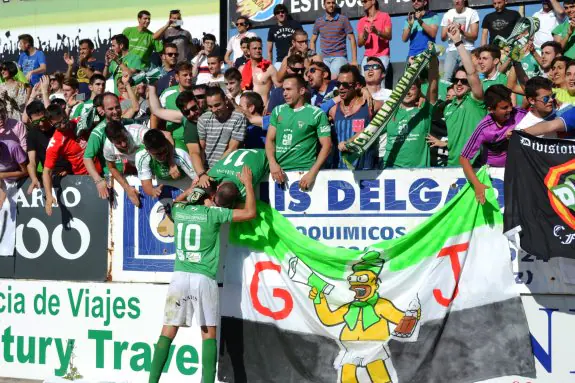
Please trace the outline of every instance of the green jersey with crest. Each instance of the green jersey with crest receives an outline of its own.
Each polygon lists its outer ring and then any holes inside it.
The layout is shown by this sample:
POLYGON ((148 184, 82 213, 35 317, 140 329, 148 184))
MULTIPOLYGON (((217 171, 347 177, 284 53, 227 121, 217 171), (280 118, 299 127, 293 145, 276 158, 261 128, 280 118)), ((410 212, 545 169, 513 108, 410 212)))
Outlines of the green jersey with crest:
POLYGON ((220 228, 222 224, 232 221, 233 211, 229 209, 182 203, 174 203, 172 209, 172 217, 174 221, 174 241, 176 248, 176 257, 174 270, 179 271, 202 274, 215 280, 218 269, 220 252, 220 228))
POLYGON ((277 161, 283 170, 287 171, 294 170, 309 170, 314 164, 317 158, 317 149, 320 137, 331 137, 331 127, 328 121, 327 115, 320 109, 309 104, 305 104, 301 107, 296 109, 291 108, 288 104, 282 104, 273 109, 270 120, 270 124, 276 128, 275 155, 277 161))
POLYGON ((245 198, 245 188, 238 177, 238 173, 241 173, 243 166, 246 165, 252 170, 252 179, 253 185, 257 185, 269 170, 269 166, 264 149, 239 149, 230 153, 224 158, 220 160, 209 170, 208 174, 211 178, 220 183, 226 181, 233 182, 238 188, 243 198, 245 198))

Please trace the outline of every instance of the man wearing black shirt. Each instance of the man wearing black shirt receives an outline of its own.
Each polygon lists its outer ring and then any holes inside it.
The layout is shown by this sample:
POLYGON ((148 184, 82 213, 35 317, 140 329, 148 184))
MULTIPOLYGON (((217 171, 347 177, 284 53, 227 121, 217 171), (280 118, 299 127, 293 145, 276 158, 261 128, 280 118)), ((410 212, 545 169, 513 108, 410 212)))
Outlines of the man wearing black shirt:
POLYGON ((486 15, 482 24, 482 31, 481 44, 482 46, 488 43, 491 44, 497 35, 506 38, 510 35, 517 22, 522 16, 516 11, 506 9, 506 0, 493 0, 493 6, 496 11, 486 15))
POLYGON ((90 96, 91 92, 89 88, 89 80, 94 73, 98 73, 102 74, 104 69, 105 63, 97 60, 93 55, 95 47, 94 43, 89 39, 83 39, 79 41, 78 62, 75 62, 75 58, 67 53, 64 54, 64 60, 68 67, 66 74, 66 78, 74 78, 78 80, 79 86, 79 93, 84 95, 87 100, 90 96))
POLYGON ((273 62, 276 69, 280 68, 282 60, 287 56, 291 43, 293 33, 298 29, 303 29, 300 23, 290 18, 287 8, 284 4, 277 4, 274 9, 274 14, 277 21, 277 25, 271 26, 268 33, 267 46, 268 59, 273 62), (276 46, 276 56, 274 61, 273 54, 273 49, 274 43, 276 46))
MULTIPOLYGON (((44 164, 45 160, 46 152, 49 142, 56 129, 50 124, 45 115, 46 111, 42 101, 32 101, 26 108, 26 113, 29 118, 29 128, 27 136, 27 152, 29 161, 27 166, 28 172, 31 182, 28 191, 30 195, 35 187, 41 189, 40 182, 37 175, 37 167, 38 163, 44 164)), ((66 174, 72 174, 71 166, 69 162, 62 158, 59 158, 56 163, 56 167, 53 170, 54 173, 62 176, 66 174)))

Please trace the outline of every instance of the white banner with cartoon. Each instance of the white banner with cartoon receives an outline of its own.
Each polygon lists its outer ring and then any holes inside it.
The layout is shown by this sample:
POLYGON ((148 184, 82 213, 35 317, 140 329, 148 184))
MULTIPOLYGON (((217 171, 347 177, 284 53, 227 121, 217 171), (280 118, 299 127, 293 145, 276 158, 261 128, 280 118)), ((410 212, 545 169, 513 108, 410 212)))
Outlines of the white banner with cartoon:
MULTIPOLYGON (((375 244, 363 250, 329 247, 300 234, 291 223, 268 205, 258 204, 258 217, 255 221, 230 225, 230 243, 239 247, 228 249, 222 298, 222 349, 219 369, 221 381, 237 381, 239 369, 248 381, 285 382, 285 370, 290 369, 291 381, 350 382, 450 382, 477 381, 507 375, 534 375, 535 367, 525 314, 514 283, 507 240, 502 234, 502 217, 492 189, 487 203, 482 206, 477 203, 472 189, 467 186, 435 215, 403 237, 375 244), (269 362, 262 366, 254 362, 258 357, 269 362)), ((482 182, 490 183, 486 172, 481 172, 482 182)))

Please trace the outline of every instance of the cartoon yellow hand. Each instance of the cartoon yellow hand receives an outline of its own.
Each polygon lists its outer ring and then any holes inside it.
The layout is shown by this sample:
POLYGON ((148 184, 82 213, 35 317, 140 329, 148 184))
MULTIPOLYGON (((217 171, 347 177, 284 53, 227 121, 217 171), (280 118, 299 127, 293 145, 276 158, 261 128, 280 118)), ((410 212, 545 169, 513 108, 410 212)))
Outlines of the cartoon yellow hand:
POLYGON ((417 311, 417 320, 419 321, 421 317, 421 309, 420 307, 417 311))
POLYGON ((239 6, 237 12, 238 14, 243 15, 249 18, 253 17, 256 14, 261 11, 260 7, 255 1, 251 0, 243 0, 239 6))
POLYGON ((312 287, 311 291, 310 289, 309 297, 312 301, 313 300, 317 297, 318 293, 318 291, 316 287, 312 287))

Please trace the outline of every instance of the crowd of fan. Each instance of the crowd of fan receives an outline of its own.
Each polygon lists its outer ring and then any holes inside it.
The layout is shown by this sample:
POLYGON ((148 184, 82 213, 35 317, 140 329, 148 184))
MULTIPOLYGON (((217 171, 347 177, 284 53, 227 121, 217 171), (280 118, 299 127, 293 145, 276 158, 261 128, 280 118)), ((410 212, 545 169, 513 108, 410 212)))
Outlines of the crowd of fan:
MULTIPOLYGON (((305 171, 299 187, 309 190, 321 169, 344 169, 341 153, 347 150, 345 144, 365 128, 391 93, 384 81, 390 61, 391 17, 380 9, 377 0, 362 0, 365 13, 354 32, 347 17, 338 13, 334 0, 324 0, 325 15, 316 20, 311 39, 282 3, 274 8, 276 24, 269 29, 266 46, 268 60, 263 57, 263 41, 250 31, 250 19, 240 16, 234 21, 238 32, 230 39, 225 52, 217 52, 216 36, 204 34, 202 49, 193 56, 190 33, 182 28, 180 11, 170 11, 168 23, 154 33, 148 29, 151 16, 147 11, 138 12, 138 25, 112 37, 103 63, 93 57, 94 44, 90 39, 80 40, 78 58, 65 54, 66 73, 50 72, 42 51, 36 49, 31 35, 19 35, 20 59, 0 64, 0 180, 11 182, 30 176, 29 193, 44 186, 47 212, 52 213, 52 178, 71 174, 92 176, 101 198, 109 197, 108 174, 125 189, 130 200, 139 206, 139 192, 127 183, 125 175, 138 174, 144 193, 157 198, 162 190, 162 180, 189 178, 201 184, 207 182, 207 170, 220 159, 238 148, 265 149, 274 181, 285 182, 285 171, 305 171), (364 57, 358 62, 357 46, 365 47, 364 57), (161 66, 151 64, 159 54, 161 66), (349 41, 351 60, 347 56, 349 41)), ((575 102, 575 1, 543 0, 541 9, 535 14, 541 26, 530 43, 523 47, 526 55, 517 63, 509 59, 506 51, 493 44, 496 36, 508 38, 521 15, 506 8, 505 0, 493 0, 494 11, 485 17, 480 27, 478 13, 462 0, 455 0, 442 19, 428 8, 428 0, 412 0, 413 10, 405 19, 401 39, 409 45, 408 64, 438 38, 448 43, 442 74, 436 57, 403 98, 380 141, 354 164, 356 169, 415 168, 434 166, 463 166, 465 170, 485 163, 502 168, 505 164, 509 130, 532 127, 575 102)), ((5 197, 6 183, 1 182, 0 203, 5 197)))

